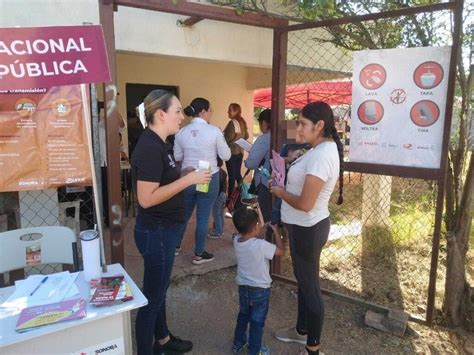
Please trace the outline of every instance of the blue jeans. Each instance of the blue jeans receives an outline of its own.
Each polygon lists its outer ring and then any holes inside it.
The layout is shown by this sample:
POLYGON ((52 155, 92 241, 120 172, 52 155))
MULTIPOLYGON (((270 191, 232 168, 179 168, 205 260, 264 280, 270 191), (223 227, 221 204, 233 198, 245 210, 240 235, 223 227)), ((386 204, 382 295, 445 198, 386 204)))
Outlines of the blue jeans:
POLYGON ((135 243, 144 260, 144 269, 143 292, 148 301, 147 305, 139 309, 136 320, 136 330, 137 350, 139 355, 145 354, 146 355, 153 354, 153 347, 154 341, 165 338, 169 333, 166 320, 166 294, 170 281, 174 260, 174 252, 179 240, 179 231, 183 225, 178 223, 169 225, 160 225, 154 228, 149 228, 139 224, 135 224, 135 243))
POLYGON ((215 233, 218 234, 223 234, 224 228, 224 211, 226 200, 226 193, 221 191, 214 202, 212 214, 213 212, 214 225, 215 233))
POLYGON ((184 212, 185 222, 182 226, 179 232, 179 245, 180 245, 186 229, 186 227, 196 205, 196 219, 195 242, 195 246, 194 253, 201 256, 205 249, 205 243, 208 232, 208 226, 210 214, 218 193, 219 191, 219 172, 213 174, 209 185, 209 189, 207 193, 204 193, 196 191, 196 185, 192 185, 184 190, 184 204, 185 210, 184 212))
POLYGON ((281 210, 282 200, 279 198, 274 197, 274 202, 272 206, 271 215, 271 223, 275 225, 277 224, 281 224, 281 210))
POLYGON ((249 354, 252 355, 258 354, 261 348, 265 322, 269 307, 270 288, 258 290, 250 290, 245 287, 247 286, 239 286, 239 299, 240 309, 237 320, 234 336, 233 349, 240 349, 247 341, 247 327, 250 322, 248 341, 249 345, 249 354))

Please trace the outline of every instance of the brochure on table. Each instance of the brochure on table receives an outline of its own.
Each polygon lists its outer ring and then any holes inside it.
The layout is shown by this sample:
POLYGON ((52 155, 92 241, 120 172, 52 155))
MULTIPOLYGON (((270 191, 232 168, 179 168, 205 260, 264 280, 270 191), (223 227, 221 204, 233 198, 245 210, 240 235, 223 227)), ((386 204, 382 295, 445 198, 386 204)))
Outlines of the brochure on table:
POLYGON ((446 102, 448 75, 451 47, 425 47, 421 48, 388 49, 359 51, 354 53, 353 72, 350 152, 349 157, 351 162, 358 162, 438 169, 440 165, 446 102))
POLYGON ((28 331, 36 328, 42 326, 54 323, 78 319, 86 317, 86 306, 84 298, 77 298, 69 300, 32 307, 28 307, 22 310, 16 325, 16 331, 21 332, 28 331))

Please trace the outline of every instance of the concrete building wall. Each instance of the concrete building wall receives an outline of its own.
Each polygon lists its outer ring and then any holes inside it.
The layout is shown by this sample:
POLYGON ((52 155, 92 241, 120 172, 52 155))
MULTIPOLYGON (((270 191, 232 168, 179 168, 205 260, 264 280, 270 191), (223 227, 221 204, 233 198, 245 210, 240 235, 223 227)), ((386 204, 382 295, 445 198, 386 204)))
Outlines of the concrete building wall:
POLYGON ((86 22, 97 24, 101 21, 99 19, 98 0, 0 0, 0 27, 9 27, 20 26, 24 27, 45 26, 74 25, 80 25, 86 22))
POLYGON ((210 101, 213 112, 212 123, 223 129, 228 121, 227 111, 229 103, 236 102, 242 106, 242 114, 251 128, 253 113, 253 90, 248 88, 247 78, 248 74, 248 68, 242 65, 213 62, 199 61, 174 57, 146 55, 120 52, 117 56, 117 68, 118 90, 120 94, 118 98, 119 112, 126 115, 126 92, 125 87, 126 83, 143 84, 170 85, 179 87, 180 97, 183 108, 189 104, 194 97, 204 97, 210 101))
POLYGON ((204 20, 191 27, 179 27, 176 22, 187 17, 176 15, 119 6, 118 10, 115 14, 116 46, 117 50, 195 58, 258 66, 271 66, 273 41, 273 30, 216 21, 204 20))

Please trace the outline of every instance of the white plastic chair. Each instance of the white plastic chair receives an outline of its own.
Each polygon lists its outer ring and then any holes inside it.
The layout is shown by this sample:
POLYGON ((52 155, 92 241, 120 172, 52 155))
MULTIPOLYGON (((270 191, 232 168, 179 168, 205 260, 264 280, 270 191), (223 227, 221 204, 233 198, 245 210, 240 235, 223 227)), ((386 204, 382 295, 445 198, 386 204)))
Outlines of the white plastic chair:
POLYGON ((8 272, 14 270, 21 269, 26 267, 57 263, 64 264, 72 264, 74 267, 74 271, 78 271, 78 262, 76 237, 73 231, 69 228, 61 226, 44 226, 40 227, 36 227, 12 230, 0 233, 0 273, 8 272))

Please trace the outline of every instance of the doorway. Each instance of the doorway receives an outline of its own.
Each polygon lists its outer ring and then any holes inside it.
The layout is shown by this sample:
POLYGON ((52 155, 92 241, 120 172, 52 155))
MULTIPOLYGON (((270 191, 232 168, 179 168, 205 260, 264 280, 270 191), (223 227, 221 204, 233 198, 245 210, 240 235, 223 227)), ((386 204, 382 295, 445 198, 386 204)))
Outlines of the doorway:
POLYGON ((179 98, 179 87, 177 86, 146 84, 126 83, 126 96, 127 118, 128 146, 129 157, 131 157, 134 148, 140 136, 144 129, 140 122, 136 112, 136 107, 143 102, 144 98, 153 90, 165 90, 173 93, 177 97, 179 98))

